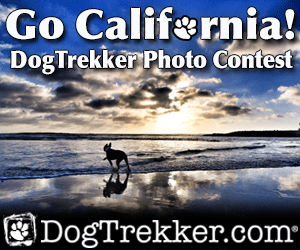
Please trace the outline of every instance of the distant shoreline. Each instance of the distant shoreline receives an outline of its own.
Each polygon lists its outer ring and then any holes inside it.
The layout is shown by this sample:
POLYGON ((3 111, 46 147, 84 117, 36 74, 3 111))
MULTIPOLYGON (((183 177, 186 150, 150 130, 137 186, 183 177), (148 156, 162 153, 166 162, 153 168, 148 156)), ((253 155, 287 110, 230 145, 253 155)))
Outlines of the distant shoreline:
POLYGON ((289 130, 285 131, 275 130, 273 131, 236 131, 228 133, 220 133, 206 134, 203 136, 214 136, 237 137, 300 137, 300 131, 298 130, 289 130))

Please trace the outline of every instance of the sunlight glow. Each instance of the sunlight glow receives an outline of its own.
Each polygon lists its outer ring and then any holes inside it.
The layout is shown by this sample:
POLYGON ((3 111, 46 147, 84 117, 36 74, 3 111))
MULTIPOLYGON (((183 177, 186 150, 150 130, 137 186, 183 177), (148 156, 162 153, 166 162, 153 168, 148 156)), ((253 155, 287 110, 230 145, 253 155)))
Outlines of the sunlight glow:
POLYGON ((141 101, 140 104, 142 105, 149 106, 154 105, 158 102, 155 101, 147 100, 143 101, 141 101))
POLYGON ((174 112, 170 113, 164 114, 159 115, 155 126, 155 132, 158 133, 182 133, 186 132, 185 124, 184 123, 187 119, 186 115, 185 115, 180 112, 174 112))

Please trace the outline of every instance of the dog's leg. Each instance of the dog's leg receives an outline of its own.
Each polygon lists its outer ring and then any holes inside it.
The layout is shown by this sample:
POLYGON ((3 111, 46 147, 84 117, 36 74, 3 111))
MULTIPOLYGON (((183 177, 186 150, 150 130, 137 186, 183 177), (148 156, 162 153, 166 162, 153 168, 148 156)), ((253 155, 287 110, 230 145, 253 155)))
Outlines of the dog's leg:
POLYGON ((129 177, 129 173, 127 173, 126 178, 124 182, 124 191, 126 189, 129 177))
POLYGON ((111 183, 114 173, 112 173, 109 179, 108 184, 111 183))
POLYGON ((116 160, 117 170, 119 170, 119 165, 122 160, 118 159, 116 160))
POLYGON ((121 184, 120 181, 120 177, 118 172, 117 175, 116 182, 119 186, 121 184))
POLYGON ((127 166, 128 171, 131 171, 130 167, 129 167, 127 155, 125 155, 124 158, 125 162, 127 166))
POLYGON ((112 163, 110 159, 108 159, 109 162, 112 168, 113 173, 114 172, 118 170, 119 169, 116 169, 114 168, 112 163))

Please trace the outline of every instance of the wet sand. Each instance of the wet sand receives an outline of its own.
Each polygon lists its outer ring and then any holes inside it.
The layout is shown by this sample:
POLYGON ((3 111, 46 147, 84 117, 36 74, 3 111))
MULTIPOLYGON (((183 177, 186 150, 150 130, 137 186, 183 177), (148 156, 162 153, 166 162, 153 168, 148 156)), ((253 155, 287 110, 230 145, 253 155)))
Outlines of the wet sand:
MULTIPOLYGON (((137 228, 145 224, 155 230, 155 220, 162 225, 170 225, 174 227, 174 220, 183 225, 189 225, 193 227, 204 224, 208 229, 210 225, 220 225, 224 226, 226 234, 219 234, 218 239, 222 240, 217 244, 204 243, 200 244, 191 243, 187 247, 206 249, 233 249, 241 248, 246 249, 255 247, 255 249, 299 249, 300 241, 298 234, 293 233, 293 244, 269 244, 264 243, 254 244, 247 241, 242 244, 234 243, 230 237, 231 229, 238 225, 248 228, 253 225, 263 227, 267 225, 285 225, 289 228, 299 227, 300 211, 300 167, 279 168, 247 169, 206 171, 185 171, 161 172, 142 174, 120 172, 118 181, 118 174, 94 175, 81 175, 39 179, 33 179, 5 180, 0 182, 0 211, 4 217, 27 212, 31 212, 37 219, 37 241, 32 247, 39 249, 43 247, 50 249, 59 247, 63 248, 82 249, 82 238, 75 244, 68 243, 62 239, 56 244, 41 244, 45 230, 41 220, 56 220, 65 228, 69 225, 75 225, 81 230, 93 223, 103 220, 116 220, 122 225, 132 225, 137 228)), ((98 248, 118 249, 122 248, 139 249, 165 249, 166 246, 175 249, 186 248, 186 244, 141 244, 131 235, 130 244, 122 244, 117 240, 122 238, 122 234, 114 230, 114 244, 102 244, 106 234, 98 229, 96 238, 99 243, 98 248)), ((50 237, 54 239, 59 236, 57 226, 52 225, 50 237)), ((2 239, 0 245, 8 250, 7 246, 2 239)), ((175 238, 172 229, 167 237, 175 238)), ((242 237, 238 231, 237 237, 242 237)), ((4 235, 3 229, 0 234, 4 235)))
POLYGON ((60 177, 56 178, 34 179, 6 180, 0 182, 0 210, 3 215, 7 215, 29 211, 40 216, 69 217, 78 216, 78 218, 93 217, 98 219, 107 217, 114 218, 163 218, 211 218, 224 220, 224 218, 236 220, 254 218, 292 218, 300 218, 300 167, 287 167, 283 168, 251 169, 206 171, 181 171, 140 174, 120 172, 118 181, 118 174, 108 175, 81 175, 60 177))

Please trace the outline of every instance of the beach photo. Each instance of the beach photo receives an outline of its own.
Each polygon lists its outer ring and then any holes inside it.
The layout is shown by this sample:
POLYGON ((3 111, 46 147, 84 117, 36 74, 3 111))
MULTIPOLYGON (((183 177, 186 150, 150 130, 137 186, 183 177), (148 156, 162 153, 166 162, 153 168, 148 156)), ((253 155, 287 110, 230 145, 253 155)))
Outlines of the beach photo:
POLYGON ((300 6, 297 1, 116 1, 59 1, 6 1, 0 0, 0 212, 4 221, 0 226, 0 246, 4 248, 18 247, 49 248, 106 248, 161 249, 167 247, 175 248, 232 249, 298 249, 300 245, 298 228, 300 216, 300 85, 299 81, 300 29, 298 17, 300 6))

